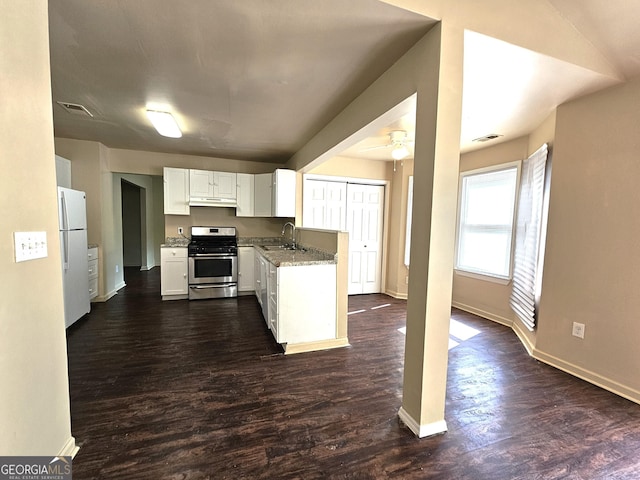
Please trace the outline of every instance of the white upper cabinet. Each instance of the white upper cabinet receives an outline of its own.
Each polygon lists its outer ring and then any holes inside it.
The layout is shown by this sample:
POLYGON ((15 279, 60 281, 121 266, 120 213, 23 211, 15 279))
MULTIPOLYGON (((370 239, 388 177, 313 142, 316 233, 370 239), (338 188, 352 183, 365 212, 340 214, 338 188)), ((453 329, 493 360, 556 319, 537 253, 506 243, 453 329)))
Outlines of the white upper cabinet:
POLYGON ((213 198, 214 194, 213 190, 214 182, 213 171, 196 170, 192 169, 189 172, 189 190, 191 198, 213 198))
POLYGON ((164 167, 163 172, 164 209, 164 214, 183 215, 190 215, 189 198, 189 170, 180 168, 164 167))
POLYGON ((255 187, 254 176, 253 174, 238 173, 236 176, 236 193, 237 199, 236 216, 241 217, 250 217, 254 216, 254 191, 255 187))
POLYGON ((237 182, 237 174, 230 172, 219 172, 213 171, 213 198, 220 199, 236 200, 237 182))
POLYGON ((294 170, 278 169, 274 171, 272 181, 272 217, 295 217, 296 211, 296 173, 294 170))
POLYGON ((255 178, 254 216, 259 217, 272 217, 272 174, 268 173, 269 174, 257 174, 253 177, 255 178))
POLYGON ((195 206, 236 206, 236 173, 210 171, 191 169, 189 173, 190 188, 189 186, 190 205, 195 206))

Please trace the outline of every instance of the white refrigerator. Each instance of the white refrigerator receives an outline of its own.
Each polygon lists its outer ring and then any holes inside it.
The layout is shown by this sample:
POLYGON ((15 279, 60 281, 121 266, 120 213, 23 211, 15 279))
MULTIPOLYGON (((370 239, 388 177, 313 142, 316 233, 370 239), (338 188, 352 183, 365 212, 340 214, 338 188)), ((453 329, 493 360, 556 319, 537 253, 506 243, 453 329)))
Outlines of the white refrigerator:
POLYGON ((88 268, 87 224, 86 219, 86 197, 84 192, 61 187, 58 187, 58 197, 59 229, 61 250, 65 317, 65 327, 68 327, 90 311, 88 268))

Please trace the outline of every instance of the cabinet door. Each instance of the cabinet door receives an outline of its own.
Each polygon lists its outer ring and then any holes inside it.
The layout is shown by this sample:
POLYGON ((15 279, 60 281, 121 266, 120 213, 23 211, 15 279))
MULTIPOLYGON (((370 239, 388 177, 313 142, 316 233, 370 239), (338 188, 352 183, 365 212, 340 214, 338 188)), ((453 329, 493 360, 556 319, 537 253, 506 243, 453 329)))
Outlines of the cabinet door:
POLYGON ((198 170, 191 169, 193 170, 189 170, 189 187, 190 197, 195 198, 214 198, 214 180, 213 176, 214 172, 210 171, 198 170))
POLYGON ((168 295, 188 295, 188 261, 186 248, 161 248, 161 293, 163 296, 168 295))
POLYGON ((278 169, 273 173, 272 208, 272 215, 275 217, 295 217, 296 211, 296 172, 292 170, 278 169))
POLYGON ((272 174, 256 174, 254 178, 255 184, 254 211, 254 215, 257 217, 272 217, 272 195, 271 191, 272 187, 272 174))
POLYGON ((236 216, 241 217, 249 217, 254 216, 254 174, 248 174, 238 173, 236 176, 236 191, 237 199, 236 216))
POLYGON ((235 200, 237 187, 236 180, 236 173, 224 172, 213 172, 213 198, 220 198, 235 200))
POLYGON ((238 247, 238 291, 242 292, 251 291, 254 289, 254 247, 238 247))
POLYGON ((254 251, 254 280, 255 294, 259 304, 261 304, 261 277, 260 272, 261 274, 260 265, 260 255, 254 251))
POLYGON ((189 170, 177 168, 165 167, 163 170, 164 214, 183 215, 190 215, 189 198, 189 170))

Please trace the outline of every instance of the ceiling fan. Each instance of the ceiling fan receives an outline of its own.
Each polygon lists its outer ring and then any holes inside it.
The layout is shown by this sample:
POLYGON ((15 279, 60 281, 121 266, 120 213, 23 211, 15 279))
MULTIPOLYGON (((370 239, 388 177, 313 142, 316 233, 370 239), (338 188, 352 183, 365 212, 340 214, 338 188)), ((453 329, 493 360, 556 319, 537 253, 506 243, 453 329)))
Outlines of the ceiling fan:
POLYGON ((394 161, 394 172, 395 170, 395 162, 406 158, 410 152, 407 145, 413 142, 407 138, 408 136, 406 130, 394 130, 388 133, 389 139, 389 143, 366 148, 361 151, 363 151, 387 148, 392 148, 391 152, 391 156, 394 161))

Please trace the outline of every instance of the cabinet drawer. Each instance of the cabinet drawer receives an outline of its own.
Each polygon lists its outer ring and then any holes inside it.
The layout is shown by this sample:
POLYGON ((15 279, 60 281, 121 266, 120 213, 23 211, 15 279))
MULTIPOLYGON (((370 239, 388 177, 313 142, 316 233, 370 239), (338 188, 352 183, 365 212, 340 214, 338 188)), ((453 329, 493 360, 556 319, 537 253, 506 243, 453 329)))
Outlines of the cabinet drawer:
POLYGON ((98 278, 96 277, 94 278, 89 280, 89 289, 90 299, 91 299, 95 298, 98 294, 98 278))
POLYGON ((89 260, 88 265, 89 280, 90 279, 97 278, 98 274, 98 259, 93 259, 95 260, 89 260))
POLYGON ((89 262, 98 258, 98 247, 88 248, 88 258, 89 262))
POLYGON ((161 256, 165 258, 187 258, 187 254, 188 250, 186 247, 163 247, 161 250, 161 256))

